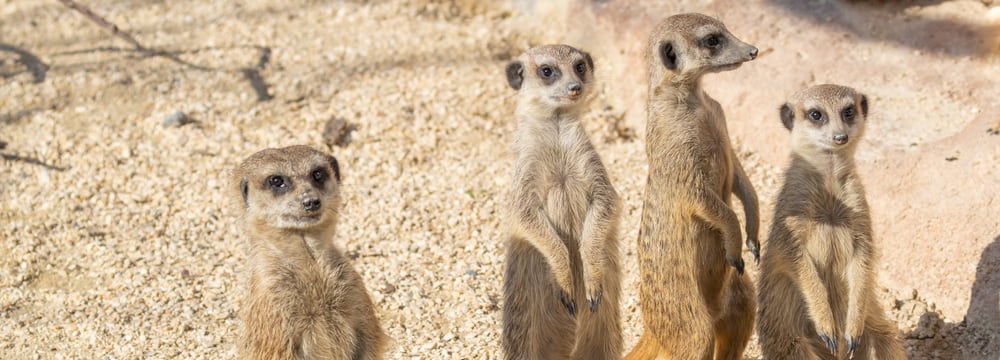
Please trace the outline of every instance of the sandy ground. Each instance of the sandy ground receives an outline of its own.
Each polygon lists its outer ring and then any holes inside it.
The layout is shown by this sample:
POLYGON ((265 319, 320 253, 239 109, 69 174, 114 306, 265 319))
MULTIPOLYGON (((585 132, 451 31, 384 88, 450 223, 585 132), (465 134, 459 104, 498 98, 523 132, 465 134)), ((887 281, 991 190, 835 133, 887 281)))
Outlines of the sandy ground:
MULTIPOLYGON (((529 47, 561 39, 550 31, 524 31, 519 13, 503 7, 414 0, 351 2, 249 0, 240 2, 138 1, 94 2, 93 9, 135 36, 143 45, 167 52, 147 57, 57 2, 2 0, 0 8, 0 202, 0 359, 234 358, 246 241, 237 222, 237 185, 228 174, 241 159, 262 148, 306 143, 332 152, 341 161, 346 198, 337 244, 355 259, 392 343, 387 358, 497 358, 499 349, 503 237, 500 217, 510 178, 513 91, 503 82, 502 70, 507 60, 529 47), (327 146, 321 132, 329 119, 343 119, 351 130, 344 146, 327 146), (168 115, 180 110, 194 122, 179 126, 163 124, 168 115)), ((622 307, 629 349, 640 332, 634 249, 646 163, 641 140, 609 98, 613 92, 605 84, 585 122, 626 205, 621 232, 626 274, 622 307)), ((906 344, 913 358, 955 358, 962 326, 946 325, 919 296, 884 291, 881 299, 905 334, 914 334, 906 344)), ((762 199, 774 197, 781 171, 738 142, 741 156, 762 199)), ((747 357, 758 358, 760 350, 752 343, 747 357)))

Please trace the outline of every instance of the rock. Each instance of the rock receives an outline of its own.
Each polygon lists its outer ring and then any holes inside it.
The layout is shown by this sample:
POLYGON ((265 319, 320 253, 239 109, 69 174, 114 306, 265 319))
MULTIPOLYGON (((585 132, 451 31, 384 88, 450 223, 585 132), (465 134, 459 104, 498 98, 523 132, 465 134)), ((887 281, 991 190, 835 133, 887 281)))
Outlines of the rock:
POLYGON ((325 125, 323 135, 324 142, 330 146, 338 146, 342 147, 348 145, 350 142, 349 135, 355 128, 355 126, 347 123, 346 119, 334 117, 330 119, 325 125))
POLYGON ((179 127, 196 121, 190 117, 182 111, 175 111, 166 115, 160 125, 166 128, 175 127, 179 127))

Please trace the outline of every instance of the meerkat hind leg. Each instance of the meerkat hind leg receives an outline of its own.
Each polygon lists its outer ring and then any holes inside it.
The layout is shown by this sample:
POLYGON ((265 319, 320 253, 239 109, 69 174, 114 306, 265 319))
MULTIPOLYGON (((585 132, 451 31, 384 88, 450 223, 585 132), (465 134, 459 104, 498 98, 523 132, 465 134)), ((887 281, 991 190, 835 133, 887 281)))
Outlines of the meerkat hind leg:
POLYGON ((716 360, 733 359, 742 359, 743 352, 753 332, 756 307, 755 302, 755 296, 752 285, 747 275, 740 275, 734 272, 728 284, 728 288, 724 289, 725 303, 722 309, 723 313, 715 323, 716 345, 715 350, 716 360))
POLYGON ((505 359, 567 359, 571 353, 574 342, 575 319, 565 309, 558 296, 560 290, 543 255, 528 242, 516 238, 508 245, 508 262, 505 274, 503 316, 505 326, 502 333, 505 359))

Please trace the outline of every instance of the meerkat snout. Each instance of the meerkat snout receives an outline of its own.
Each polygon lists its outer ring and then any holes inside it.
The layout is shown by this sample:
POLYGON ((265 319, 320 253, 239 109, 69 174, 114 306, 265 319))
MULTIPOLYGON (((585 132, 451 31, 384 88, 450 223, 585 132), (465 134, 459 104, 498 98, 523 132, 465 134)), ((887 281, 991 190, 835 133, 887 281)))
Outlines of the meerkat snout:
POLYGON ((321 200, 317 197, 313 196, 309 196, 304 199, 302 203, 303 207, 307 211, 314 211, 318 210, 321 206, 321 200))
POLYGON ((844 134, 837 134, 833 136, 833 138, 834 142, 838 145, 843 145, 847 143, 848 141, 848 135, 844 134))

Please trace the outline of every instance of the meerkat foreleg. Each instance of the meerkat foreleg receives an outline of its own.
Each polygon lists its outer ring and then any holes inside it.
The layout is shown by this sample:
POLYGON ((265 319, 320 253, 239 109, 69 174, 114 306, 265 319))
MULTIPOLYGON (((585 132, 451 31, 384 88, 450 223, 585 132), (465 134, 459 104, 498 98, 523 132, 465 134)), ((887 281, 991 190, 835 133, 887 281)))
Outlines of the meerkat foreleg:
POLYGON ((575 290, 573 284, 569 249, 561 239, 537 198, 530 196, 521 196, 517 203, 521 205, 514 217, 514 233, 530 242, 544 257, 554 275, 561 292, 560 300, 571 314, 575 314, 576 310, 575 290))
POLYGON ((589 206, 584 220, 581 241, 581 256, 583 264, 583 271, 585 291, 590 311, 595 313, 603 295, 603 286, 601 282, 604 277, 604 272, 608 263, 608 239, 616 231, 613 217, 616 215, 616 206, 614 194, 606 189, 596 191, 592 194, 593 198, 589 206))
POLYGON ((741 164, 733 152, 732 156, 734 160, 734 184, 733 189, 734 193, 740 200, 745 211, 746 245, 749 250, 754 256, 755 262, 759 262, 759 251, 760 247, 759 236, 759 204, 756 192, 752 185, 741 164))
POLYGON ((874 281, 871 277, 872 272, 869 268, 871 256, 871 249, 864 244, 871 244, 870 234, 862 233, 855 240, 856 245, 853 254, 847 264, 848 301, 845 332, 849 354, 849 358, 853 358, 856 349, 864 330, 868 311, 867 306, 867 298, 872 292, 871 286, 874 281))
POLYGON ((808 234, 814 233, 804 228, 809 226, 805 220, 795 217, 789 217, 785 219, 786 225, 793 235, 798 238, 803 249, 801 256, 795 261, 796 273, 802 294, 806 304, 808 314, 814 325, 819 336, 829 348, 832 353, 837 354, 837 339, 834 322, 834 318, 828 296, 828 290, 820 277, 816 264, 809 252, 804 249, 812 239, 808 238, 808 234))
POLYGON ((737 216, 729 206, 717 195, 713 192, 705 191, 703 196, 695 202, 699 205, 696 210, 698 215, 707 221, 713 226, 721 231, 723 238, 723 242, 726 258, 730 265, 736 269, 739 274, 743 274, 745 265, 742 256, 742 236, 737 216))

